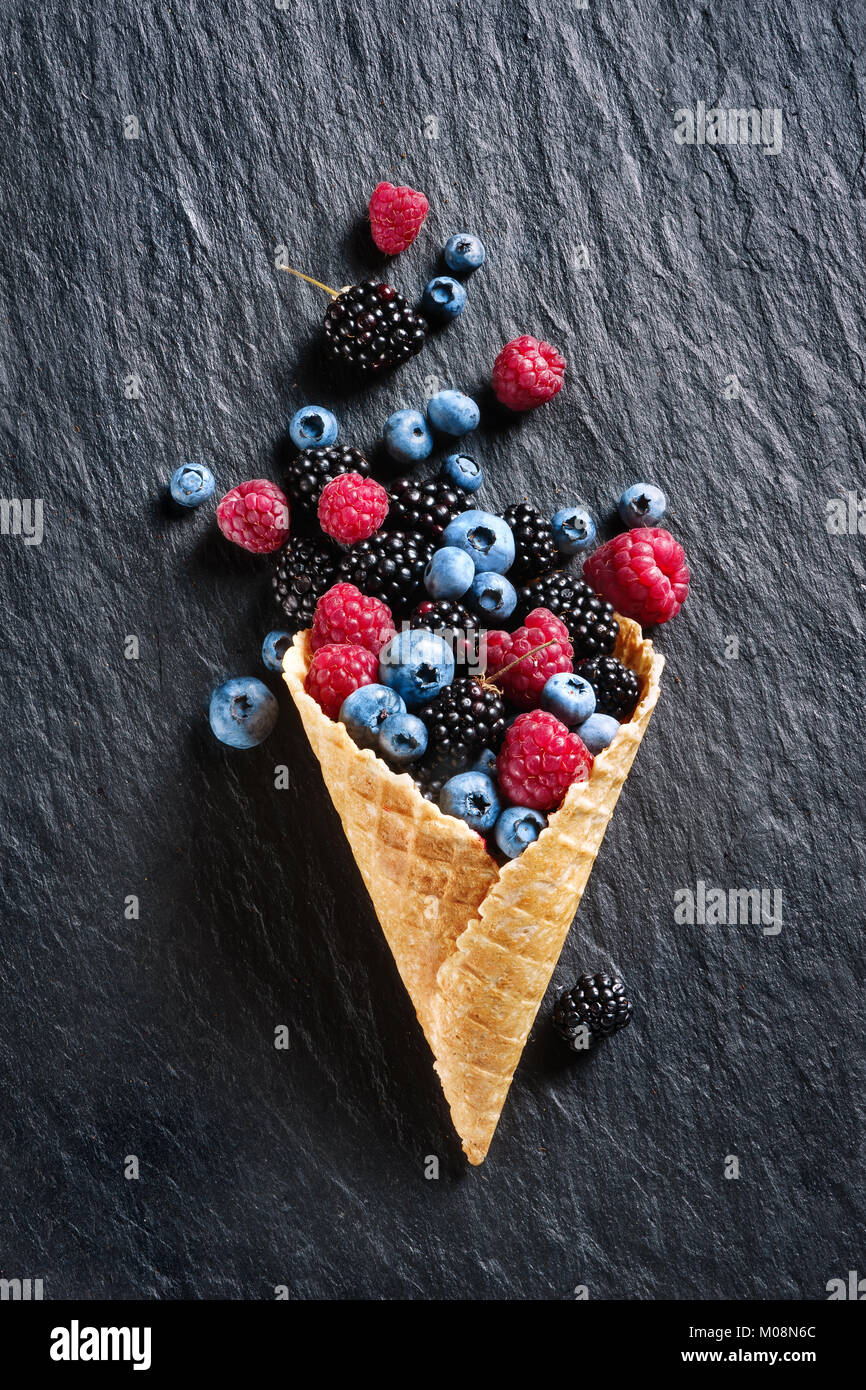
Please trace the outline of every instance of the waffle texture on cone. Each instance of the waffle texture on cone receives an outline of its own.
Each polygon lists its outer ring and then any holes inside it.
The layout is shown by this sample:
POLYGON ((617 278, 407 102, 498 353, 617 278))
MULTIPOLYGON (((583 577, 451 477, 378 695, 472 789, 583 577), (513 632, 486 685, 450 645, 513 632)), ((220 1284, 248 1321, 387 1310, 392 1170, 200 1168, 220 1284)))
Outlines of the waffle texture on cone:
POLYGON ((395 773, 371 750, 359 750, 342 724, 330 720, 303 688, 311 653, 308 632, 298 633, 284 660, 284 676, 399 970, 434 1055, 436 1068, 469 1162, 479 1165, 486 1155, 523 1047, 558 959, 611 815, 657 700, 663 662, 634 622, 620 617, 615 655, 638 674, 642 697, 630 721, 622 726, 610 747, 596 757, 589 781, 572 786, 538 840, 500 870, 481 840, 463 821, 447 816, 423 798, 409 775, 395 773))

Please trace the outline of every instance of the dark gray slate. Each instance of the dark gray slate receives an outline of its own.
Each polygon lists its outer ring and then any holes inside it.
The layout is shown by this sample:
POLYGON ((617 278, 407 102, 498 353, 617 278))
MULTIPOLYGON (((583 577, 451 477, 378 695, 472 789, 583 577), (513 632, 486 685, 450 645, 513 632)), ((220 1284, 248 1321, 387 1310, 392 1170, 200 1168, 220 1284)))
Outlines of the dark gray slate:
POLYGON ((377 0, 377 4, 39 5, 7 0, 3 147, 4 497, 45 499, 43 545, 0 536, 5 664, 0 1146, 5 1160, 0 1275, 43 1277, 47 1297, 271 1298, 278 1283, 300 1298, 567 1298, 583 1283, 593 1298, 824 1298, 826 1281, 864 1265, 856 1122, 863 1085, 857 954, 863 911, 862 647, 865 537, 827 533, 826 502, 863 487, 863 4, 533 5, 377 0), (571 1067, 550 1042, 544 1004, 485 1167, 466 1168, 415 1020, 288 700, 276 735, 249 755, 223 749, 206 726, 207 695, 226 674, 257 673, 259 641, 273 622, 265 562, 227 549, 208 510, 180 520, 162 502, 164 482, 182 458, 210 460, 222 487, 268 472, 288 414, 311 398, 339 410, 345 437, 372 450, 392 409, 423 402, 428 375, 481 394, 488 504, 528 495, 546 508, 577 495, 606 515, 624 484, 649 475, 671 495, 670 522, 694 562, 694 595, 659 643, 669 661, 662 702, 617 812, 553 984, 606 964, 622 970, 638 1002, 635 1025, 601 1054, 571 1067), (415 295, 450 231, 476 229, 490 248, 464 317, 397 376, 362 393, 323 374, 315 349, 324 298, 275 269, 276 247, 337 286, 385 269, 362 224, 366 198, 381 177, 425 188, 433 206, 423 236, 387 273, 415 295), (569 357, 568 386, 556 403, 507 427, 483 391, 497 347, 520 330, 551 337, 569 357), (701 102, 782 110, 783 149, 676 144, 674 111, 701 102), (673 893, 695 883, 782 889, 783 927, 676 925, 673 893), (290 765, 291 790, 273 789, 274 764, 290 765), (289 1053, 273 1049, 278 1023, 290 1027, 289 1053), (126 635, 140 637, 140 660, 124 660, 126 635), (123 918, 128 894, 140 897, 140 921, 123 918), (441 1158, 439 1181, 423 1178, 429 1154, 441 1158), (739 1156, 740 1179, 724 1179, 726 1155, 739 1156))

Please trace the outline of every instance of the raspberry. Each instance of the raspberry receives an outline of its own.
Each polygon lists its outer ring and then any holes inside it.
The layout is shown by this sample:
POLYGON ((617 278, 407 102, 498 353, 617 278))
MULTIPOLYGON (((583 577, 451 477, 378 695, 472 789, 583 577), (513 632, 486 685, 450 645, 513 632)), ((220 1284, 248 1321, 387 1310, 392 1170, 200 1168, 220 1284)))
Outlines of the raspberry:
POLYGON ((547 610, 539 607, 527 615, 524 626, 511 633, 493 630, 487 634, 487 677, 502 689, 510 703, 523 710, 531 709, 538 704, 542 688, 552 674, 572 671, 573 651, 565 624, 547 610))
POLYGON ((319 499, 318 516, 322 529, 336 541, 348 545, 367 539, 379 529, 388 511, 390 498, 382 485, 357 473, 351 472, 336 477, 326 484, 319 499))
POLYGON ((595 590, 612 603, 619 612, 643 625, 665 622, 677 614, 688 594, 690 575, 683 548, 667 531, 661 528, 634 529, 615 537, 595 551, 584 563, 584 575, 595 590))
POLYGON ((246 482, 228 492, 218 503, 216 511, 217 521, 221 531, 229 540, 254 553, 271 553, 280 548, 289 536, 289 505, 285 494, 270 480, 257 479, 246 482))
POLYGON ((305 689, 331 719, 337 719, 343 701, 351 692, 360 687, 375 682, 378 675, 378 658, 362 646, 330 644, 320 648, 314 653, 305 680, 305 689))
POLYGON ((497 759, 497 773, 501 789, 514 804, 544 811, 557 808, 571 784, 588 781, 593 765, 593 757, 579 737, 548 712, 536 710, 518 716, 508 731, 497 759))
POLYGON ((555 348, 528 335, 524 335, 505 345, 498 354, 493 369, 493 390, 499 401, 514 411, 525 411, 535 408, 553 397, 562 388, 566 361, 555 348))
POLYGON ((378 599, 364 595, 351 583, 338 583, 320 598, 316 607, 311 639, 313 652, 326 645, 350 645, 362 647, 377 656, 385 644, 396 633, 390 609, 378 599))
POLYGON ((378 249, 387 255, 395 255, 407 249, 415 240, 429 210, 429 204, 425 195, 406 186, 396 187, 386 182, 380 182, 370 198, 369 209, 372 237, 378 249))

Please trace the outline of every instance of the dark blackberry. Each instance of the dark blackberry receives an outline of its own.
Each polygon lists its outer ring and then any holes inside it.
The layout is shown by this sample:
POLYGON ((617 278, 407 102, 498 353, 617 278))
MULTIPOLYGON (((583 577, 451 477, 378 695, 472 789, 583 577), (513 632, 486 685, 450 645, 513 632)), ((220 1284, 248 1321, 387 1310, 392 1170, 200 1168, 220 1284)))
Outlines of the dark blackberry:
POLYGON ((443 636, 451 647, 458 671, 465 667, 481 668, 481 659, 478 619, 457 601, 445 599, 433 601, 429 599, 417 606, 410 618, 410 629, 424 628, 443 636))
POLYGON ((338 578, 355 584, 362 592, 379 598, 389 606, 395 619, 403 619, 424 595, 423 575, 434 548, 434 541, 418 533, 394 531, 377 533, 345 552, 339 560, 337 570, 338 578))
POLYGON ((568 628, 576 661, 608 654, 613 651, 618 633, 618 624, 615 619, 613 605, 597 596, 589 585, 577 576, 566 571, 559 571, 536 580, 519 590, 515 621, 522 622, 528 612, 538 607, 546 607, 563 621, 568 628))
POLYGON ((426 757, 421 763, 412 768, 412 775, 422 796, 429 801, 437 805, 444 784, 460 770, 458 766, 437 761, 431 761, 426 757))
POLYGON ((294 537, 281 552, 272 579, 275 597, 293 631, 311 626, 317 601, 335 582, 339 552, 330 540, 322 535, 310 537, 294 537))
POLYGON ((589 681, 595 691, 597 712, 610 715, 622 722, 630 718, 639 701, 640 691, 637 674, 614 657, 606 656, 579 663, 579 674, 589 681))
POLYGON ((324 326, 326 349, 331 359, 351 366, 365 375, 374 375, 404 362, 423 348, 428 324, 391 285, 369 281, 344 290, 332 302, 326 312, 324 326))
POLYGON ((463 771, 485 748, 496 752, 504 739, 506 728, 505 705, 499 692, 471 675, 456 679, 431 701, 418 710, 417 714, 427 726, 429 739, 427 757, 431 762, 452 763, 463 771))
POLYGON ((291 503, 296 513, 308 518, 316 516, 319 499, 326 484, 334 478, 348 472, 356 472, 364 476, 369 476, 370 465, 359 450, 346 444, 302 450, 285 471, 285 485, 291 503))
POLYGON ((509 571, 509 577, 515 585, 537 578, 555 569, 561 562, 562 558, 556 546, 552 528, 547 520, 531 504, 520 502, 509 507, 502 515, 514 535, 515 545, 515 560, 509 571))
POLYGON ((626 995, 625 985, 619 977, 605 974, 586 974, 581 976, 574 987, 560 995, 553 1010, 552 1019, 554 1029, 574 1052, 585 1051, 600 1040, 613 1034, 629 1024, 632 1014, 632 1005, 626 995))
POLYGON ((440 478, 421 483, 410 477, 402 477, 395 480, 391 487, 391 505, 386 524, 396 529, 418 531, 431 536, 438 541, 445 529, 456 516, 470 508, 469 495, 465 490, 454 486, 446 480, 440 478))

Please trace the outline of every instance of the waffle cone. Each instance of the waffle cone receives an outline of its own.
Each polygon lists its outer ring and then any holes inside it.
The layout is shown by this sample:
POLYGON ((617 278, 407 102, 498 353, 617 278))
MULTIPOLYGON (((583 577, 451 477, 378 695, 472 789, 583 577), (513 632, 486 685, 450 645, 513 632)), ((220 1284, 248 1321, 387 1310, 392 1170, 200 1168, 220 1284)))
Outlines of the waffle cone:
POLYGON ((284 660, 284 675, 402 978, 432 1051, 453 1120, 470 1163, 483 1162, 525 1042, 557 961, 620 792, 657 701, 663 661, 635 623, 620 617, 616 655, 638 674, 642 696, 631 720, 622 726, 611 746, 596 758, 590 780, 572 787, 540 838, 501 870, 488 854, 480 837, 460 820, 447 816, 421 796, 409 775, 393 773, 371 750, 358 749, 342 724, 329 719, 303 688, 311 653, 308 633, 298 633, 284 660))

